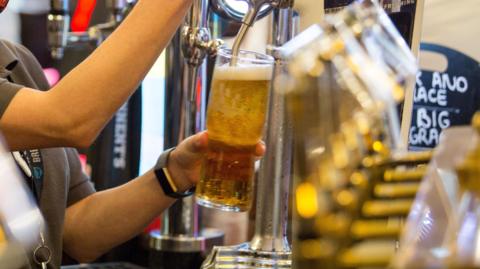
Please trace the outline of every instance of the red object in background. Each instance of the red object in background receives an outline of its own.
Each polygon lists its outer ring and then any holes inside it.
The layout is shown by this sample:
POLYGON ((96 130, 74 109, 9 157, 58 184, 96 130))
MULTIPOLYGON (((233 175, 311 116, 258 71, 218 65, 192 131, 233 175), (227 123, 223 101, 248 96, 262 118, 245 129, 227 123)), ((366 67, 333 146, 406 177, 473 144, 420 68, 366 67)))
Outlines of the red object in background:
POLYGON ((147 228, 144 229, 144 233, 147 234, 154 230, 159 230, 161 226, 161 217, 158 217, 154 219, 147 228))
POLYGON ((96 0, 79 0, 76 7, 71 24, 71 28, 73 32, 83 32, 87 30, 88 29, 93 12, 96 5, 96 0))

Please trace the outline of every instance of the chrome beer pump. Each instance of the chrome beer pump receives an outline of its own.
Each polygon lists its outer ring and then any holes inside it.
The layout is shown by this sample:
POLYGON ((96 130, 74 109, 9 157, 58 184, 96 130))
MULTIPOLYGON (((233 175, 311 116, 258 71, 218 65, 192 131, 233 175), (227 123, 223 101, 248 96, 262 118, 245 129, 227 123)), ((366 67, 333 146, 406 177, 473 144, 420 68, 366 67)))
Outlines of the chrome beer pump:
MULTIPOLYGON (((219 40, 212 39, 208 25, 209 0, 195 0, 186 17, 184 23, 176 33, 166 51, 165 114, 165 122, 164 147, 169 148, 175 146, 184 139, 204 129, 206 101, 208 81, 207 76, 207 57, 215 56, 217 48, 223 43, 219 40)), ((207 252, 215 245, 222 245, 224 233, 215 229, 202 228, 200 210, 196 204, 193 196, 176 201, 163 215, 161 230, 152 232, 149 239, 151 268, 199 268, 207 252)))
MULTIPOLYGON (((255 233, 251 241, 235 246, 215 247, 201 267, 207 269, 220 268, 291 268, 291 250, 287 235, 289 200, 289 193, 291 176, 292 150, 292 135, 291 125, 288 121, 284 96, 275 90, 275 86, 273 83, 270 94, 267 122, 266 141, 268 150, 262 161, 260 169, 257 190, 255 233)), ((261 16, 273 8, 273 13, 271 22, 272 28, 271 45, 266 52, 273 56, 275 60, 273 78, 281 76, 284 72, 284 63, 280 52, 281 46, 293 37, 295 26, 293 15, 293 1, 248 1, 249 9, 242 21, 242 25, 234 43, 232 53, 238 53, 242 41, 257 16, 261 16)), ((220 0, 215 3, 222 3, 220 0)))
POLYGON ((80 46, 93 43, 96 47, 105 40, 115 29, 125 17, 136 2, 136 0, 108 0, 105 2, 111 16, 107 22, 93 26, 86 32, 80 33, 70 32, 70 9, 68 0, 50 0, 51 8, 47 23, 48 35, 48 40, 51 51, 52 58, 59 60, 64 57, 65 48, 75 46, 80 46))
POLYGON ((384 38, 400 36, 394 30, 387 36, 381 27, 386 25, 374 15, 367 20, 355 19, 360 14, 383 14, 376 4, 364 6, 356 3, 345 11, 333 16, 327 17, 326 22, 317 28, 309 42, 296 41, 297 51, 290 56, 288 68, 290 80, 284 84, 290 111, 293 117, 295 140, 295 193, 294 253, 293 268, 383 268, 387 266, 398 245, 398 236, 424 173, 424 166, 417 166, 429 161, 431 153, 398 153, 396 139, 398 120, 394 115, 396 91, 405 87, 415 73, 402 72, 415 63, 398 61, 402 56, 384 57, 391 53, 405 53, 397 43, 397 38, 384 38))
MULTIPOLYGON (((216 40, 211 40, 207 25, 207 13, 208 1, 195 1, 187 17, 185 26, 178 32, 167 51, 167 104, 166 109, 177 109, 172 118, 167 119, 166 147, 173 146, 178 142, 177 137, 182 138, 197 131, 202 130, 204 125, 205 99, 207 81, 203 61, 206 56, 213 55, 220 42, 216 40), (183 78, 181 84, 175 81, 179 78, 183 78), (178 99, 182 101, 178 107, 178 99), (186 59, 181 58, 181 52, 186 59), (194 86, 201 85, 201 89, 194 86)), ((198 210, 192 198, 178 202, 165 214, 162 231, 152 234, 150 242, 152 248, 165 253, 164 266, 160 263, 153 265, 162 268, 170 268, 165 262, 177 268, 194 268, 198 267, 194 258, 190 263, 185 261, 189 253, 203 252, 209 248, 212 244, 221 245, 217 236, 218 232, 206 234, 200 232, 198 225, 199 221, 198 210), (179 259, 167 259, 168 252, 177 252, 179 259)), ((262 229, 257 228, 257 232, 252 246, 257 250, 273 249, 278 251, 277 259, 282 255, 289 257, 289 246, 286 241, 284 227, 280 220, 283 215, 286 222, 285 207, 285 195, 281 195, 288 186, 288 180, 284 186, 279 180, 275 180, 277 195, 269 197, 276 200, 266 201, 259 201, 267 208, 260 210, 264 214, 256 219, 261 223, 262 229), (272 213, 281 214, 275 217, 272 213)), ((257 18, 264 16, 274 7, 290 7, 286 10, 274 10, 275 21, 279 23, 279 27, 275 28, 275 43, 271 44, 278 46, 290 38, 291 30, 292 11, 290 8, 294 3, 290 1, 277 1, 249 2, 249 19, 242 19, 245 12, 234 10, 227 1, 212 1, 210 5, 214 11, 223 13, 233 20, 243 20, 241 40, 245 34, 247 30, 257 18)), ((213 253, 206 261, 204 266, 211 266, 211 257, 220 257, 216 248, 213 253)), ((262 194, 272 187, 265 180, 262 194)), ((243 260, 241 252, 230 253, 235 257, 243 260)), ((277 132, 282 131, 283 122, 276 127, 277 132)), ((284 174, 278 173, 277 177, 290 175, 287 169, 284 174)), ((236 41, 237 50, 242 41, 236 41)), ((271 158, 276 158, 272 153, 271 158)))

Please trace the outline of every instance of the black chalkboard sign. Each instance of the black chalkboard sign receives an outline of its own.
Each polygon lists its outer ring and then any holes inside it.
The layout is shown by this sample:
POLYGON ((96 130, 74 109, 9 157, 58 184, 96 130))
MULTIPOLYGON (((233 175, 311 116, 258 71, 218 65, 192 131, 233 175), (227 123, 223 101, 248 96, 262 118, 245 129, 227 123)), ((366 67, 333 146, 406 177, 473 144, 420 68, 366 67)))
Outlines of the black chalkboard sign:
POLYGON ((434 44, 421 43, 421 51, 426 51, 443 55, 448 60, 448 68, 443 72, 439 72, 423 70, 417 75, 416 85, 414 95, 411 127, 409 133, 409 144, 411 150, 418 150, 432 148, 438 144, 441 131, 451 126, 466 125, 470 124, 471 119, 473 115, 480 107, 480 67, 478 62, 474 59, 458 51, 442 46, 434 44))

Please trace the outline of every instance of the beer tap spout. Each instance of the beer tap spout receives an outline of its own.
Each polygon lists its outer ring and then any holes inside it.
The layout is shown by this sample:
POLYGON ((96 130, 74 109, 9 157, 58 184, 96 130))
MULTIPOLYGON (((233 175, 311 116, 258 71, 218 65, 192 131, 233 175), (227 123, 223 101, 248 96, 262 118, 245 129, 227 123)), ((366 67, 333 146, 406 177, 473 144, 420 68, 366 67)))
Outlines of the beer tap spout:
MULTIPOLYGON (((234 41, 232 48, 232 55, 237 57, 240 50, 241 45, 250 27, 252 27, 258 16, 262 15, 263 12, 272 8, 285 9, 293 7, 294 0, 245 0, 248 4, 248 10, 243 18, 241 27, 234 41)), ((231 64, 232 66, 236 64, 235 58, 233 58, 231 64)))
POLYGON ((231 63, 232 66, 236 65, 236 57, 238 56, 240 49, 240 47, 249 29, 253 23, 255 19, 258 12, 258 10, 254 9, 249 9, 249 10, 234 41, 234 43, 232 47, 232 55, 233 55, 231 63))
POLYGON ((233 57, 231 63, 232 66, 236 65, 236 57, 239 55, 240 47, 249 29, 254 23, 260 10, 267 2, 271 2, 271 0, 259 0, 261 1, 253 0, 248 0, 249 8, 244 18, 243 18, 241 27, 234 41, 232 48, 232 53, 233 57))

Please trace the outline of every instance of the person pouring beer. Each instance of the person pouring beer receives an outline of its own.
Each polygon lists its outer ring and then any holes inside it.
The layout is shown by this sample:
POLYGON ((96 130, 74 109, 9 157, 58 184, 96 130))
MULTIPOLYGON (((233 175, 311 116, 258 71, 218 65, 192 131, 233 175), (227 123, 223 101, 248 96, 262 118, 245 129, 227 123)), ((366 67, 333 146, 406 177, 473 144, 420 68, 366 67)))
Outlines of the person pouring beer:
MULTIPOLYGON (((39 234, 39 246, 29 253, 31 268, 59 268, 62 262, 62 251, 81 263, 91 261, 113 247, 135 236, 153 219, 177 199, 190 194, 188 190, 198 181, 201 160, 208 146, 208 134, 203 132, 186 139, 175 148, 166 151, 160 155, 158 162, 151 170, 126 184, 110 190, 96 192, 88 178, 82 171, 76 147, 89 147, 112 116, 134 91, 167 44, 182 20, 192 1, 188 0, 139 0, 133 10, 113 34, 95 51, 56 85, 50 89, 39 64, 27 49, 19 45, 0 40, 0 128, 16 162, 23 172, 26 182, 31 188, 45 217, 47 229, 39 234)), ((257 143, 254 155, 263 155, 264 147, 262 143, 257 143)), ((0 14, 6 7, 9 0, 0 0, 0 14)))

